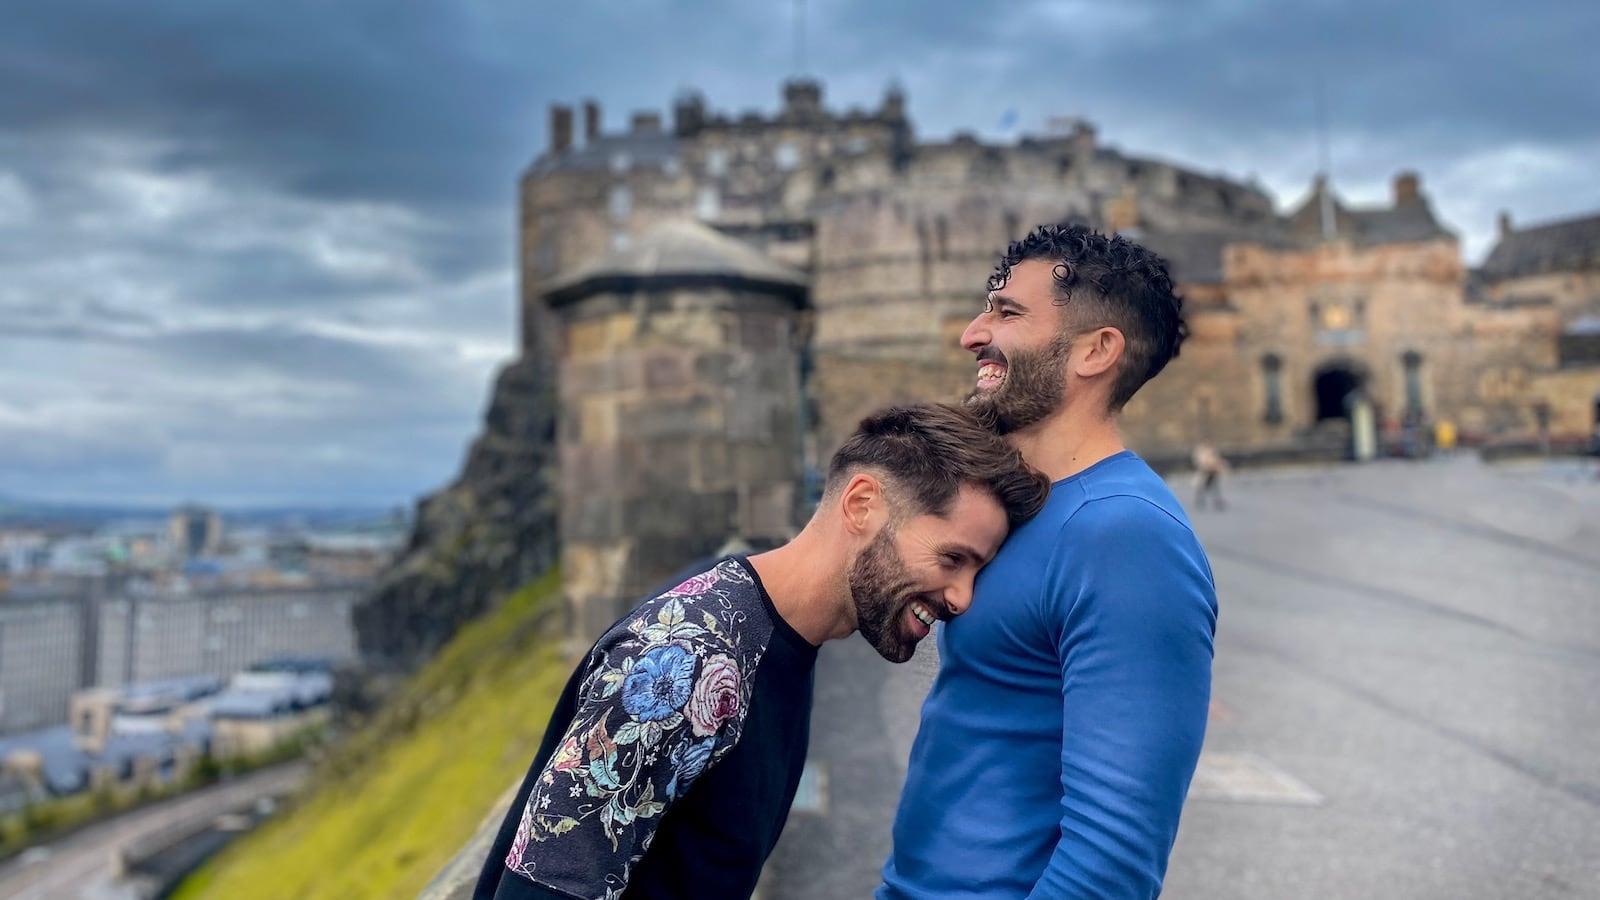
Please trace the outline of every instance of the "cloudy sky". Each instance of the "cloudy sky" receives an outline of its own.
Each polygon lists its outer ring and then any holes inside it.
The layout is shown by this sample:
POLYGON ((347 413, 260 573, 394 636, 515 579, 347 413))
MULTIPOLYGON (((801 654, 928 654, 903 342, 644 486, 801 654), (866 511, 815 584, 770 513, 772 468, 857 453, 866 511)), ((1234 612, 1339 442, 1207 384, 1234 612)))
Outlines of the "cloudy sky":
MULTIPOLYGON (((698 87, 719 110, 776 109, 780 81, 795 69, 793 0, 625 0, 588 4, 519 0, 281 2, 26 0, 8 5, 0 55, 0 496, 158 503, 192 499, 229 504, 398 504, 449 481, 474 433, 494 370, 514 353, 514 180, 544 144, 548 104, 597 98, 615 129, 632 109, 666 108, 679 88, 698 87)), ((1262 182, 1288 207, 1316 169, 1314 85, 1323 82, 1335 182, 1349 200, 1382 201, 1395 170, 1414 167, 1474 263, 1492 242, 1494 213, 1503 208, 1525 223, 1600 211, 1600 6, 1586 0, 1405 4, 1376 0, 1276 2, 812 0, 805 5, 805 70, 825 80, 830 106, 875 105, 891 78, 905 85, 919 135, 936 138, 964 128, 1000 140, 1008 109, 1026 131, 1064 114, 1088 116, 1122 150, 1262 182)))

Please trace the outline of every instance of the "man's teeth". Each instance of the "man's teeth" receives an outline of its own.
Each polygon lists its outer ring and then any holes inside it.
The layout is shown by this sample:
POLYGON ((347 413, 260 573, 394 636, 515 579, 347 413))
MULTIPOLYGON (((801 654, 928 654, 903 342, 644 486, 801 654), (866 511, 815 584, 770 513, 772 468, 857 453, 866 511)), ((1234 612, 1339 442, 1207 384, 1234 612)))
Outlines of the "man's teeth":
POLYGON ((937 620, 933 613, 920 603, 914 603, 911 607, 914 616, 927 627, 931 628, 937 620))
POLYGON ((984 364, 978 370, 978 377, 982 379, 999 379, 1004 377, 1005 369, 999 365, 991 364, 984 364))

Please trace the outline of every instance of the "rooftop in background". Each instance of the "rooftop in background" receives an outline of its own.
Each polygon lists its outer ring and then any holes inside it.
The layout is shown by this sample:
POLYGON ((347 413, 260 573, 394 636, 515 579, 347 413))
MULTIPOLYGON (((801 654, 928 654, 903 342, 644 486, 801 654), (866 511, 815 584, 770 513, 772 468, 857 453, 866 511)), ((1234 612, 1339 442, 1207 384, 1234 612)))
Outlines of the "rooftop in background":
POLYGON ((1314 239, 1324 236, 1325 225, 1332 225, 1333 237, 1348 239, 1357 244, 1374 245, 1417 242, 1456 237, 1436 219, 1426 195, 1422 192, 1419 176, 1413 172, 1399 172, 1394 179, 1391 206, 1355 208, 1345 206, 1330 186, 1325 176, 1317 176, 1307 197, 1288 217, 1291 230, 1300 239, 1314 239), (1324 216, 1329 213, 1332 221, 1324 224, 1324 216), (1328 201, 1332 209, 1324 210, 1324 201, 1328 201))
POLYGON ((1507 278, 1600 267, 1600 215, 1593 215, 1522 228, 1513 228, 1508 214, 1502 214, 1500 222, 1500 237, 1482 266, 1482 273, 1491 278, 1507 278))
POLYGON ((600 260, 554 281, 545 293, 552 304, 558 305, 595 292, 632 288, 642 282, 669 282, 686 279, 704 281, 708 279, 775 287, 784 292, 804 294, 808 282, 805 276, 738 240, 698 222, 680 219, 666 222, 627 249, 612 252, 600 260))

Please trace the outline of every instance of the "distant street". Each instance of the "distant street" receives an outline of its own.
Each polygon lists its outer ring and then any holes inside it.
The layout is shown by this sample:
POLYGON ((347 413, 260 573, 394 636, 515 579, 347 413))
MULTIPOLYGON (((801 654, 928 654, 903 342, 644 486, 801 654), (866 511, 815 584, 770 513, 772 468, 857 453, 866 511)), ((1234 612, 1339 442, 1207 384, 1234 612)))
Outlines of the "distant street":
POLYGON ((221 815, 268 796, 279 796, 290 791, 305 778, 305 765, 296 763, 283 765, 247 775, 97 824, 48 844, 48 857, 31 861, 25 854, 0 864, 0 898, 24 900, 116 900, 127 895, 112 879, 113 852, 128 842, 194 818, 221 815))
MULTIPOLYGON (((1163 896, 1169 900, 1279 900, 1286 897, 1487 899, 1600 898, 1600 481, 1593 480, 1594 461, 1484 465, 1465 455, 1451 460, 1246 473, 1224 483, 1230 510, 1192 514, 1216 570, 1221 606, 1213 708, 1205 756, 1191 794, 1163 896)), ((763 884, 763 900, 818 900, 866 896, 876 884, 919 705, 937 663, 929 646, 906 667, 884 665, 864 642, 852 640, 823 648, 811 755, 822 777, 802 797, 763 884)), ((1187 502, 1188 481, 1172 484, 1187 502)))

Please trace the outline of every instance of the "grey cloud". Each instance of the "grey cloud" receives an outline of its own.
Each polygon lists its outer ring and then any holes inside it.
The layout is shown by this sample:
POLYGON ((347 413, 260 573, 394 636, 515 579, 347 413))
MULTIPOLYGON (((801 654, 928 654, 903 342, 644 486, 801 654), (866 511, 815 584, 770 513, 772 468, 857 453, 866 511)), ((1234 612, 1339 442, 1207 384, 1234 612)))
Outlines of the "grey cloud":
MULTIPOLYGON (((318 2, 84 1, 9 9, 0 43, 0 171, 0 492, 38 487, 113 496, 407 497, 453 472, 486 396, 494 347, 510 348, 514 326, 515 181, 544 146, 547 104, 598 98, 613 129, 635 108, 664 109, 679 88, 699 88, 717 109, 773 108, 792 65, 791 5, 653 0, 619 4, 318 2)), ((1418 167, 1447 217, 1482 250, 1491 209, 1509 205, 1523 222, 1596 206, 1591 158, 1600 146, 1600 67, 1588 43, 1600 27, 1600 7, 1574 0, 1517 4, 1310 3, 1045 0, 983 5, 951 0, 815 1, 807 4, 807 70, 825 79, 831 106, 873 106, 892 77, 909 87, 912 117, 925 138, 966 128, 991 133, 1007 109, 1035 130, 1051 115, 1087 114, 1110 143, 1239 178, 1255 172, 1290 201, 1317 166, 1310 93, 1317 72, 1324 79, 1337 184, 1356 199, 1376 199, 1396 168, 1418 167)))

